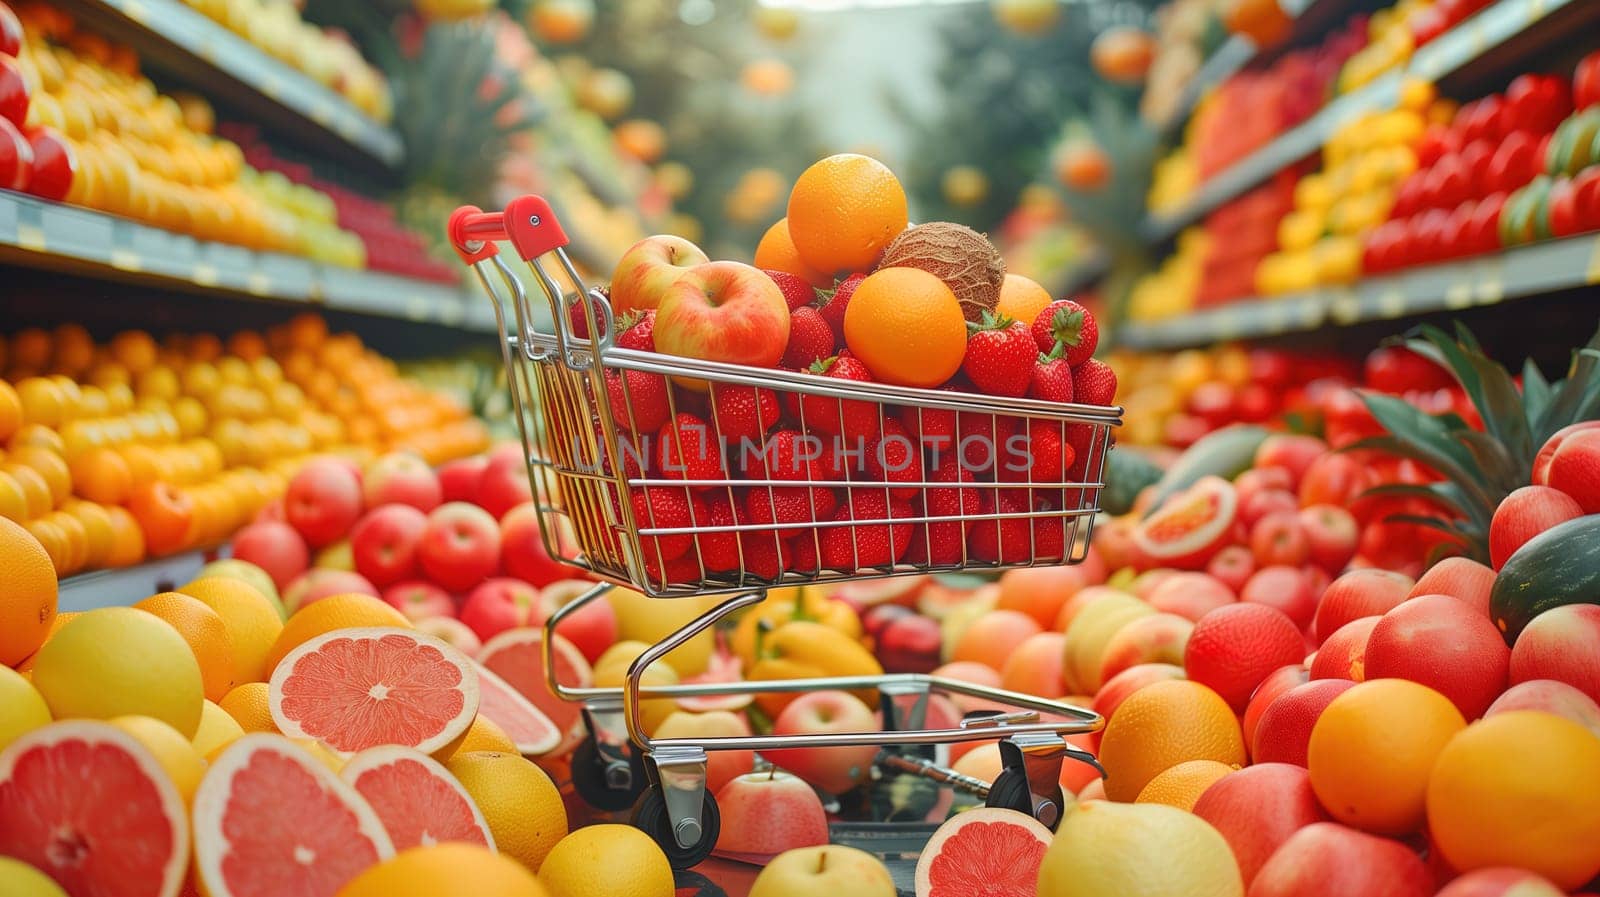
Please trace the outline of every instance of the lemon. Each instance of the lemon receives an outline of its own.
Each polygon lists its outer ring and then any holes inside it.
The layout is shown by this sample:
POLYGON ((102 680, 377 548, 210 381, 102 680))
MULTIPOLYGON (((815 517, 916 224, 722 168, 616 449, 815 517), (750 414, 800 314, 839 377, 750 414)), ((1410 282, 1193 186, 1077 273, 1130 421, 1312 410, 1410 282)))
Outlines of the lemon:
POLYGON ((486 752, 468 752, 451 757, 444 765, 458 780, 482 812, 499 851, 516 859, 531 871, 537 872, 552 848, 568 833, 568 823, 565 807, 559 792, 549 776, 534 763, 514 753, 486 752))
POLYGON ((514 754, 519 753, 515 744, 498 725, 480 713, 475 715, 473 721, 463 733, 450 743, 434 752, 433 757, 441 762, 445 762, 451 757, 459 753, 468 753, 478 751, 490 751, 514 754))
MULTIPOLYGON (((632 640, 655 644, 690 621, 723 601, 719 596, 683 598, 664 600, 653 599, 631 589, 617 588, 606 594, 605 598, 612 606, 618 619, 618 640, 624 641, 632 640)), ((705 671, 715 647, 713 628, 708 628, 668 654, 665 659, 681 677, 691 676, 705 671)))
POLYGON ((117 727, 133 737, 149 750, 176 787, 186 806, 190 804, 207 766, 206 762, 191 742, 169 725, 159 720, 145 716, 124 716, 109 720, 110 725, 117 727))
POLYGON ((1166 804, 1125 804, 1106 801, 1079 802, 1063 820, 1042 861, 1038 886, 1039 897, 1168 897, 1180 894, 1186 897, 1244 897, 1242 877, 1230 848, 1219 832, 1201 818, 1166 804))
POLYGON ((66 892, 44 873, 21 861, 0 855, 0 894, 4 894, 8 897, 67 897, 66 892))
MULTIPOLYGON (((620 688, 625 686, 628 670, 634 659, 648 647, 640 641, 623 641, 612 645, 597 660, 593 670, 593 682, 596 687, 620 688)), ((674 698, 653 698, 640 701, 641 721, 647 733, 652 732, 678 708, 674 698)), ((665 658, 646 668, 640 684, 646 687, 662 687, 676 685, 681 681, 678 674, 665 658)))
POLYGON ((265 681, 269 674, 265 661, 283 627, 279 610, 269 598, 244 580, 224 577, 204 577, 182 587, 181 592, 203 602, 219 615, 232 644, 233 684, 265 681))
POLYGON ((552 897, 670 897, 675 893, 674 877, 668 860, 659 846, 647 835, 630 825, 603 824, 580 828, 562 839, 549 854, 539 872, 539 879, 552 897))
POLYGON ((202 707, 201 720, 195 736, 191 739, 191 743, 200 755, 209 759, 215 757, 220 751, 245 734, 240 724, 219 705, 210 701, 205 701, 202 707))
POLYGON ((435 897, 446 894, 469 894, 475 897, 547 897, 548 892, 530 872, 517 862, 481 846, 462 843, 445 843, 411 848, 368 868, 340 889, 337 897, 435 897))
POLYGON ((33 671, 33 683, 56 719, 82 718, 105 719, 128 715, 146 715, 166 722, 186 738, 192 738, 198 727, 204 698, 200 666, 186 641, 170 624, 147 612, 127 607, 112 607, 89 611, 73 619, 40 648, 33 671))
MULTIPOLYGON (((235 558, 227 558, 214 561, 202 568, 194 582, 215 577, 230 578, 245 582, 269 599, 282 620, 287 616, 276 585, 271 577, 264 569, 250 562, 235 558)), ((176 590, 188 594, 188 586, 176 590)))
POLYGON ((44 700, 26 678, 8 667, 0 666, 0 751, 24 733, 48 724, 52 721, 49 709, 44 700))

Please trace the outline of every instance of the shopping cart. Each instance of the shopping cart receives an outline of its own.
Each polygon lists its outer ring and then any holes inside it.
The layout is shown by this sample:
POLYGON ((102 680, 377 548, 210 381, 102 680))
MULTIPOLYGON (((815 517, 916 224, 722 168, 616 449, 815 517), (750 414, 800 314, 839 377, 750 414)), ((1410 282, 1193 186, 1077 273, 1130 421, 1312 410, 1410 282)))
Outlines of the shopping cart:
POLYGON ((666 355, 617 345, 619 323, 602 291, 587 289, 564 250, 569 240, 545 199, 530 195, 512 200, 501 213, 462 206, 449 219, 449 236, 460 257, 475 270, 494 306, 510 389, 547 552, 602 581, 548 618, 544 628, 545 674, 554 694, 582 704, 587 735, 574 751, 571 776, 580 795, 599 810, 633 809, 632 822, 658 841, 675 867, 688 868, 710 854, 720 829, 716 803, 706 788, 706 751, 879 745, 879 771, 915 773, 981 795, 988 805, 1018 809, 1054 828, 1066 803, 1058 781, 1063 759, 1099 764, 1063 736, 1099 730, 1100 715, 1072 705, 930 675, 908 674, 663 686, 641 684, 649 666, 728 615, 762 601, 768 588, 961 570, 988 570, 1082 562, 1094 524, 1104 461, 1121 409, 859 382, 666 355), (876 696, 885 723, 883 732, 692 739, 649 737, 641 721, 641 699, 802 692, 837 688, 876 696), (658 599, 725 593, 728 598, 637 656, 622 688, 575 688, 558 681, 551 649, 557 624, 618 585, 658 599), (992 784, 959 775, 932 762, 926 746, 1000 738, 1004 768, 992 784), (1014 709, 970 714, 956 728, 923 728, 931 694, 965 695, 1014 709), (524 260, 548 304, 553 322, 544 333, 525 287, 495 248, 503 240, 524 260), (754 410, 755 433, 732 438, 751 418, 724 414, 735 398, 754 410), (681 412, 708 426, 693 437, 679 425, 681 412), (545 256, 552 256, 572 291, 553 279, 545 256), (891 438, 917 441, 909 453, 892 451, 891 438), (769 400, 788 423, 770 428, 769 400), (657 406, 663 392, 669 409, 665 427, 657 406))

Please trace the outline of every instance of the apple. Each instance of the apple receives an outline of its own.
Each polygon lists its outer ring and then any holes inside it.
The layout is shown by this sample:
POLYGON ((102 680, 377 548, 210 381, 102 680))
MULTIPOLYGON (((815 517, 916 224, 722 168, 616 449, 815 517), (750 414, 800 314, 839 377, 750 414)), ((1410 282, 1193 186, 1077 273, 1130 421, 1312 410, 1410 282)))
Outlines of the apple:
MULTIPOLYGON (((823 690, 804 694, 790 702, 773 723, 773 734, 783 736, 801 736, 823 733, 856 733, 877 731, 879 727, 877 716, 865 703, 850 693, 836 690, 823 690)), ((865 779, 870 772, 878 748, 870 745, 820 748, 788 748, 765 751, 762 755, 775 764, 794 773, 820 789, 835 794, 843 793, 865 779)))
POLYGON ((810 785, 790 773, 774 770, 767 772, 741 774, 716 791, 716 800, 721 818, 721 830, 716 846, 718 852, 766 857, 797 848, 828 844, 829 835, 827 819, 820 799, 810 785))
MULTIPOLYGON (((727 710, 718 710, 701 713, 680 710, 671 713, 658 727, 651 737, 700 739, 723 737, 745 737, 752 733, 745 717, 727 710)), ((752 772, 754 764, 754 752, 749 750, 735 751, 707 751, 707 790, 716 795, 731 781, 737 777, 752 772)))
MULTIPOLYGON (((761 367, 775 367, 781 360, 788 342, 790 321, 788 307, 778 287, 763 271, 731 260, 701 264, 668 287, 657 310, 654 334, 657 351, 665 354, 761 367)), ((707 389, 704 381, 674 377, 680 385, 703 392, 707 389)))
POLYGON ((265 503, 254 517, 253 522, 267 521, 286 523, 283 497, 279 496, 265 503))
POLYGON ((1250 544, 1257 561, 1263 567, 1280 565, 1297 566, 1305 562, 1309 556, 1309 541, 1301 528, 1298 516, 1293 510, 1280 510, 1269 513, 1255 522, 1250 532, 1250 544))
POLYGON ((888 869, 876 856, 860 849, 832 844, 787 851, 771 861, 756 878, 749 892, 749 897, 814 897, 826 894, 848 895, 852 897, 895 897, 897 891, 888 869))
MULTIPOLYGON (((8 54, 0 56, 0 119, 5 119, 11 124, 10 133, 17 134, 20 138, 20 129, 25 123, 30 103, 29 88, 17 61, 8 54)), ((20 190, 26 183, 26 176, 20 185, 14 188, 20 190)), ((23 148, 27 147, 25 139, 21 141, 23 148)), ((0 182, 0 187, 6 187, 6 183, 0 182)))
POLYGON ((288 523, 295 528, 312 548, 318 548, 344 538, 359 516, 362 508, 362 491, 360 481, 346 464, 333 458, 317 458, 307 463, 290 479, 285 496, 285 512, 288 523))
POLYGON ((1303 631, 1309 629, 1315 615, 1320 591, 1314 589, 1313 585, 1300 569, 1290 566, 1278 565, 1264 567, 1254 573, 1246 583, 1240 594, 1240 601, 1269 606, 1283 612, 1303 631))
POLYGON ((1600 427, 1600 419, 1576 423, 1563 428, 1551 436, 1539 450, 1533 464, 1531 482, 1535 485, 1549 486, 1549 468, 1556 452, 1566 438, 1577 432, 1600 427))
POLYGON ((1338 575, 1355 555, 1359 540, 1359 527, 1353 515, 1343 507, 1325 504, 1319 504, 1303 508, 1298 513, 1298 519, 1309 549, 1309 560, 1330 574, 1338 575))
POLYGON ((389 504, 370 511, 359 520, 351 534, 350 542, 354 556, 355 570, 380 588, 417 575, 416 551, 428 524, 427 515, 415 507, 405 504, 389 504))
POLYGON ((1225 585, 1236 593, 1240 592, 1256 570, 1256 559, 1248 547, 1241 545, 1231 545, 1222 549, 1209 561, 1205 572, 1225 585))
POLYGON ((442 502, 471 502, 475 500, 479 481, 484 470, 489 465, 489 458, 480 455, 448 462, 439 468, 438 477, 441 489, 442 502))
MULTIPOLYGON (((15 125, 5 118, 0 116, 0 189, 21 191, 30 182, 33 157, 31 144, 15 125)), ((0 93, 4 92, 4 80, 6 76, 5 59, 0 56, 0 93)), ((4 104, 4 97, 0 95, 0 104, 4 104)))
POLYGON ((24 32, 20 22, 12 10, 5 3, 0 3, 0 54, 15 57, 20 55, 24 32))
POLYGON ((475 492, 474 503, 485 510, 497 520, 518 505, 532 501, 533 496, 527 468, 520 456, 503 456, 491 458, 481 474, 475 492))
MULTIPOLYGON (((580 569, 550 558, 540 528, 537 505, 531 501, 518 504, 500 518, 501 542, 501 564, 508 574, 542 588, 556 581, 567 580, 582 574, 580 569)), ((578 551, 575 538, 565 518, 559 518, 556 540, 561 553, 576 555, 578 551)))
POLYGON ((432 583, 418 580, 409 580, 392 584, 382 592, 381 599, 394 607, 410 620, 415 622, 436 617, 454 618, 456 614, 455 603, 450 594, 432 583))
MULTIPOLYGON (((619 625, 615 609, 609 601, 596 599, 563 620, 557 628, 558 634, 570 641, 592 664, 619 638, 619 625)), ((564 579, 549 584, 539 590, 539 599, 529 617, 527 625, 540 627, 550 615, 594 587, 595 583, 586 580, 564 579)))
POLYGON ((355 571, 355 564, 352 543, 346 537, 323 547, 313 556, 311 564, 312 568, 348 571, 355 571))
POLYGON ((434 582, 452 592, 463 592, 476 586, 498 570, 500 534, 494 517, 482 508, 462 502, 449 502, 437 508, 428 515, 428 525, 417 548, 417 557, 423 573, 434 582))
POLYGON ((658 308, 670 288, 693 269, 709 262, 708 256, 692 242, 674 235, 656 235, 640 240, 625 252, 615 267, 610 287, 610 299, 614 314, 619 317, 627 311, 658 308))
POLYGON ((71 145, 52 128, 40 127, 29 130, 26 135, 32 149, 33 161, 30 180, 27 185, 28 193, 55 201, 63 201, 70 190, 78 165, 77 157, 71 145))
POLYGON ((493 578, 485 581, 473 589, 461 605, 459 617, 483 642, 506 630, 528 625, 530 617, 539 600, 538 591, 528 583, 508 578, 493 578))
POLYGON ((415 629, 419 632, 437 637, 469 657, 475 657, 483 647, 483 643, 472 630, 453 616, 433 616, 414 621, 415 629))
POLYGON ((913 612, 891 620, 881 627, 875 639, 874 652, 888 673, 929 673, 940 664, 942 633, 940 622, 913 612))
POLYGON ((1290 482, 1285 488, 1297 490, 1301 479, 1312 463, 1330 450, 1328 444, 1315 436, 1286 434, 1274 434, 1266 438, 1258 448, 1254 460, 1254 469, 1269 468, 1282 470, 1288 473, 1290 482))
POLYGON ((422 458, 407 452, 395 452, 380 456, 365 471, 362 487, 365 504, 368 509, 390 504, 408 505, 424 512, 430 511, 443 502, 440 479, 422 458))
POLYGON ((232 547, 232 556, 264 569, 280 592, 309 568, 309 552, 304 541, 295 529, 283 522, 267 520, 250 524, 235 535, 232 547))
POLYGON ((291 615, 301 608, 319 599, 337 594, 358 593, 380 598, 379 590, 363 577, 353 571, 319 568, 312 568, 287 585, 282 594, 283 602, 286 612, 291 615))

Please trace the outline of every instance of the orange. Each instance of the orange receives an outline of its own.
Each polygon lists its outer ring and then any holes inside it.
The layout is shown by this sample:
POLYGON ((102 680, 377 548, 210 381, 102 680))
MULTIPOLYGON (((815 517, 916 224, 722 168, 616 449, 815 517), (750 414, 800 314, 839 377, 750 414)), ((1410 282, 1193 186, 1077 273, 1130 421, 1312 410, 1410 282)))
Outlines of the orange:
POLYGON ((1021 275, 1007 273, 1004 279, 995 311, 997 316, 1005 316, 1031 327, 1038 314, 1053 301, 1048 291, 1036 282, 1021 275))
POLYGON ((1157 775, 1139 793, 1135 803, 1160 803, 1191 811, 1201 795, 1215 782, 1239 767, 1210 760, 1193 760, 1177 764, 1157 775))
POLYGON ((189 336, 186 342, 186 350, 189 357, 205 362, 216 361, 223 353, 223 344, 221 338, 211 333, 197 333, 189 336))
POLYGON ((934 275, 915 268, 886 268, 873 273, 858 284, 845 313, 844 330, 846 343, 880 381, 900 385, 931 388, 942 384, 960 369, 966 347, 967 325, 958 301, 947 285, 934 275))
POLYGON ((810 269, 826 275, 871 270, 886 247, 908 224, 906 193, 892 172, 879 161, 860 154, 836 154, 816 162, 802 173, 791 190, 787 211, 788 229, 799 257, 810 269))
POLYGON ((0 518, 0 665, 15 666, 33 653, 46 639, 56 616, 58 583, 52 560, 45 548, 28 530, 9 520, 0 518))
POLYGON ((12 450, 25 446, 38 446, 50 449, 61 455, 65 449, 64 441, 54 428, 38 423, 31 422, 23 424, 13 435, 7 446, 12 450))
POLYGON ((73 487, 78 495, 91 501, 106 504, 120 504, 127 500, 133 489, 133 478, 128 463, 116 451, 106 448, 96 448, 88 451, 77 457, 71 464, 71 474, 73 487))
POLYGON ((145 556, 145 545, 143 533, 138 523, 129 511, 119 506, 113 506, 105 509, 111 524, 113 537, 112 548, 104 563, 107 568, 124 567, 139 563, 145 556))
POLYGON ((0 443, 7 440, 23 425, 24 415, 22 403, 15 389, 7 382, 0 380, 0 443))
POLYGON ((158 350, 155 340, 145 331, 124 331, 113 338, 108 348, 112 358, 134 375, 144 372, 156 363, 158 350))
POLYGON ((52 508, 52 496, 49 484, 39 472, 30 466, 9 461, 0 465, 0 471, 8 475, 20 487, 25 499, 25 519, 39 518, 52 508))
POLYGON ((1427 785, 1427 822, 1433 841, 1451 867, 1461 872, 1495 866, 1513 866, 1539 873, 1566 892, 1576 890, 1600 873, 1600 738, 1569 719, 1538 711, 1501 712, 1472 724, 1451 739, 1438 756, 1427 785))
POLYGON ((64 541, 65 563, 58 565, 58 575, 74 573, 84 569, 88 556, 88 534, 82 523, 74 516, 58 510, 50 513, 42 519, 55 527, 62 535, 64 541))
POLYGON ((38 372, 49 367, 52 351, 51 339, 47 332, 37 327, 30 327, 16 333, 11 339, 11 367, 15 370, 38 372))
POLYGON ((290 348, 309 352, 318 349, 329 335, 326 321, 319 315, 310 312, 297 315, 287 324, 287 338, 290 348))
POLYGON ((181 587, 182 592, 202 602, 220 616, 232 642, 233 678, 238 683, 265 680, 270 672, 265 665, 265 658, 281 632, 283 623, 278 607, 274 601, 243 580, 208 575, 181 587))
POLYGON ((159 617, 173 626, 188 644, 200 667, 205 698, 220 702, 234 686, 233 643, 227 627, 219 614, 199 599, 177 592, 163 592, 137 602, 132 606, 159 617))
POLYGON ((253 362, 264 357, 267 352, 267 345, 265 339, 257 332, 249 330, 243 330, 232 334, 227 341, 226 347, 229 354, 241 358, 246 361, 253 362))
POLYGON ((1225 701, 1217 693, 1198 683, 1185 680, 1166 680, 1140 688, 1122 702, 1102 733, 1100 759, 1107 772, 1106 793, 1111 801, 1133 801, 1153 778, 1178 763, 1194 760, 1212 760, 1227 765, 1244 765, 1246 758, 1239 722, 1225 701))
POLYGON ((381 626, 411 628, 411 622, 397 610, 379 599, 366 594, 348 593, 323 598, 298 610, 290 616, 266 657, 265 665, 268 675, 281 659, 296 647, 308 640, 331 631, 344 628, 381 626))
POLYGON ((59 453, 39 446, 27 446, 14 449, 8 457, 8 461, 25 465, 38 472, 45 481, 49 490, 51 506, 55 508, 71 496, 73 482, 68 466, 59 453))
POLYGON ((188 496, 165 482, 160 480, 138 484, 128 500, 128 509, 136 519, 143 534, 146 548, 150 554, 159 556, 171 553, 183 547, 194 512, 194 506, 188 496))
POLYGON ((97 503, 73 499, 67 502, 60 512, 73 516, 83 528, 87 544, 85 563, 85 569, 96 569, 104 566, 113 549, 115 533, 107 509, 97 503))
POLYGON ((54 368, 68 374, 77 375, 87 370, 93 362, 94 354, 94 344, 92 338, 86 329, 79 324, 69 323, 58 326, 54 332, 54 347, 53 364, 54 368))
POLYGON ((67 542, 66 534, 51 520, 46 517, 39 517, 27 521, 23 525, 43 547, 49 556, 58 576, 70 575, 71 549, 67 542))
POLYGON ((175 399, 182 393, 178 377, 172 368, 164 366, 154 366, 141 373, 135 382, 135 391, 139 397, 158 397, 168 399, 175 399))
POLYGON ((246 733, 255 732, 278 733, 278 729, 271 716, 268 697, 269 687, 266 682, 250 682, 236 686, 216 703, 231 716, 246 733))
POLYGON ((0 518, 21 522, 29 519, 28 497, 23 488, 9 473, 0 470, 0 518))
POLYGON ((1317 719, 1309 739, 1307 761, 1311 784, 1321 804, 1336 820, 1380 835, 1401 835, 1420 830, 1425 818, 1424 800, 1430 773, 1442 749, 1465 725, 1465 720, 1450 700, 1428 687, 1403 679, 1379 679, 1361 683, 1336 697, 1317 719))
POLYGON ((18 382, 15 387, 22 409, 22 416, 24 424, 36 424, 51 428, 55 428, 61 425, 66 415, 67 397, 58 383, 46 377, 29 377, 18 382))

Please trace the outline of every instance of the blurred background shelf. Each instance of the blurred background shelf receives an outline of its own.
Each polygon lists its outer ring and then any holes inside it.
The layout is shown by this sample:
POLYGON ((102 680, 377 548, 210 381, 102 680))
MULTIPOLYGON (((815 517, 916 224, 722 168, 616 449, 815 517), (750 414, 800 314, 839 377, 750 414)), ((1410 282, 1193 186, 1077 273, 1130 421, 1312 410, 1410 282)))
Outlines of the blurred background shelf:
POLYGON ((1442 311, 1462 312, 1468 309, 1541 296, 1600 283, 1600 238, 1588 234, 1469 259, 1460 259, 1367 279, 1343 288, 1326 288, 1276 298, 1245 300, 1157 322, 1124 324, 1117 336, 1119 346, 1139 350, 1169 350, 1341 328, 1372 321, 1396 321, 1442 311))
POLYGON ((225 103, 255 121, 302 142, 312 150, 353 163, 378 164, 385 170, 394 171, 405 153, 399 134, 369 117, 333 91, 269 55, 231 31, 176 0, 62 0, 61 7, 98 32, 136 48, 142 62, 158 72, 225 103))
POLYGON ((95 571, 65 578, 59 583, 58 608, 60 612, 79 612, 113 606, 126 606, 162 591, 169 591, 194 579, 208 560, 207 552, 191 551, 156 559, 130 567, 95 571))

